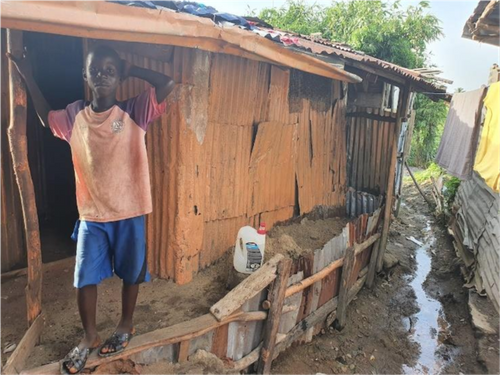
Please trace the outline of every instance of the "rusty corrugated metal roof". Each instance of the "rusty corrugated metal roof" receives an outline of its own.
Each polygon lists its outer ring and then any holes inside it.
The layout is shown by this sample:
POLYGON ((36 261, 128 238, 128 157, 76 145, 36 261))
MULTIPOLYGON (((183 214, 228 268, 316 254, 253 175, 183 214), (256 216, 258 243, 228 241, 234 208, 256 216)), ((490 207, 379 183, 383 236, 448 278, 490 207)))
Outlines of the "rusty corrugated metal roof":
POLYGON ((167 9, 150 9, 131 7, 105 2, 49 1, 3 1, 1 15, 2 27, 14 29, 49 33, 89 38, 170 45, 202 49, 207 51, 232 55, 289 67, 337 80, 353 83, 362 82, 361 78, 337 66, 308 55, 298 53, 234 25, 216 24, 210 19, 177 12, 167 9))
POLYGON ((419 73, 367 55, 343 44, 258 26, 227 26, 228 22, 216 22, 212 19, 185 13, 178 13, 161 6, 156 9, 150 9, 131 7, 105 2, 83 2, 13 1, 2 1, 2 26, 15 29, 27 30, 94 38, 176 45, 235 55, 269 62, 294 68, 334 79, 350 82, 361 82, 359 77, 342 69, 338 65, 318 56, 334 57, 361 64, 361 68, 374 69, 382 75, 386 71, 399 78, 413 83, 416 90, 432 93, 445 93, 445 89, 424 79, 419 73), (297 49, 309 52, 313 55, 298 53, 297 49), (256 33, 264 38, 258 39, 256 33), (271 44, 266 39, 273 40, 271 44))
POLYGON ((500 46, 500 40, 499 36, 500 32, 500 11, 499 0, 488 0, 484 1, 479 1, 478 4, 473 13, 469 18, 464 25, 462 37, 498 46, 500 46))

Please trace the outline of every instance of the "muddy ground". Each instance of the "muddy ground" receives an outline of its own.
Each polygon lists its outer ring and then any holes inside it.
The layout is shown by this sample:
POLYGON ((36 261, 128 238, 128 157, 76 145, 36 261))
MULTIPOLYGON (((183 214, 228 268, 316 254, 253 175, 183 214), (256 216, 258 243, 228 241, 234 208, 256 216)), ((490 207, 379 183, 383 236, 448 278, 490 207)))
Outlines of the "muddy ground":
POLYGON ((348 324, 341 333, 331 328, 308 344, 291 348, 281 355, 273 364, 273 373, 293 374, 342 373, 372 374, 387 373, 393 374, 402 373, 451 373, 458 374, 499 373, 498 357, 499 353, 498 336, 482 336, 471 326, 471 318, 467 304, 468 290, 464 288, 460 272, 460 263, 455 255, 452 243, 444 228, 432 215, 426 204, 413 186, 407 183, 405 187, 404 200, 398 219, 392 224, 387 251, 396 257, 401 264, 379 276, 374 291, 363 288, 348 309, 348 324), (422 247, 408 240, 412 236, 423 243, 422 247))

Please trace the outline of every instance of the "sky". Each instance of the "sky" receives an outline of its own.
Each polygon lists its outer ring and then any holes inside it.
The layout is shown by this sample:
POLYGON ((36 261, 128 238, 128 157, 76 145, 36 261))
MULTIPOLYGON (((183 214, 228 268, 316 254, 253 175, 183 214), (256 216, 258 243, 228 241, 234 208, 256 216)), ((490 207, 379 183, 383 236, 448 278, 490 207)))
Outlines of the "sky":
MULTIPOLYGON (((464 24, 478 4, 478 0, 430 0, 430 12, 439 18, 442 22, 441 26, 445 35, 442 39, 429 45, 430 61, 443 71, 441 77, 455 81, 452 85, 448 85, 448 92, 453 92, 459 87, 468 91, 476 89, 487 82, 491 66, 495 63, 500 64, 500 48, 487 44, 483 44, 461 37, 464 24)), ((285 4, 287 0, 205 0, 204 4, 212 6, 220 11, 241 15, 247 14, 249 8, 258 12, 264 7, 279 7, 285 4)), ((331 0, 306 0, 305 3, 325 5, 330 4, 331 0)), ((402 5, 417 5, 417 1, 402 0, 402 5)))

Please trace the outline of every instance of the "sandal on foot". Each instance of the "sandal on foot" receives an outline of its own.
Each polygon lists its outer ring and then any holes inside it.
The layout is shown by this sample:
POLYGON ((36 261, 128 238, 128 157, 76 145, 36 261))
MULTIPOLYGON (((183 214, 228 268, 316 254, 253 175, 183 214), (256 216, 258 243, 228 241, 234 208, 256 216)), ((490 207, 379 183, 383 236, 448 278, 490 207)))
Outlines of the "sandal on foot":
POLYGON ((132 332, 128 333, 120 333, 114 332, 104 343, 98 351, 98 355, 102 357, 108 357, 113 356, 125 350, 135 333, 135 329, 132 329, 132 332))
POLYGON ((90 348, 85 348, 81 349, 77 346, 70 351, 60 363, 60 370, 61 374, 72 374, 70 375, 76 374, 82 371, 85 367, 88 358, 92 349, 96 347, 90 348))

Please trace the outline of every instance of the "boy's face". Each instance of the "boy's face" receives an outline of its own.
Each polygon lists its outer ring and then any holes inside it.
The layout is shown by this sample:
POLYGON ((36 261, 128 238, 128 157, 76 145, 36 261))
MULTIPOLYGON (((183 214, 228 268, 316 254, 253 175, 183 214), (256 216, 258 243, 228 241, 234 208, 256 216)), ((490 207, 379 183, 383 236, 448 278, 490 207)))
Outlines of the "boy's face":
POLYGON ((103 55, 103 56, 92 53, 87 56, 85 71, 83 75, 94 95, 98 97, 107 97, 111 96, 115 97, 117 89, 121 82, 121 70, 120 61, 113 57, 103 55))

